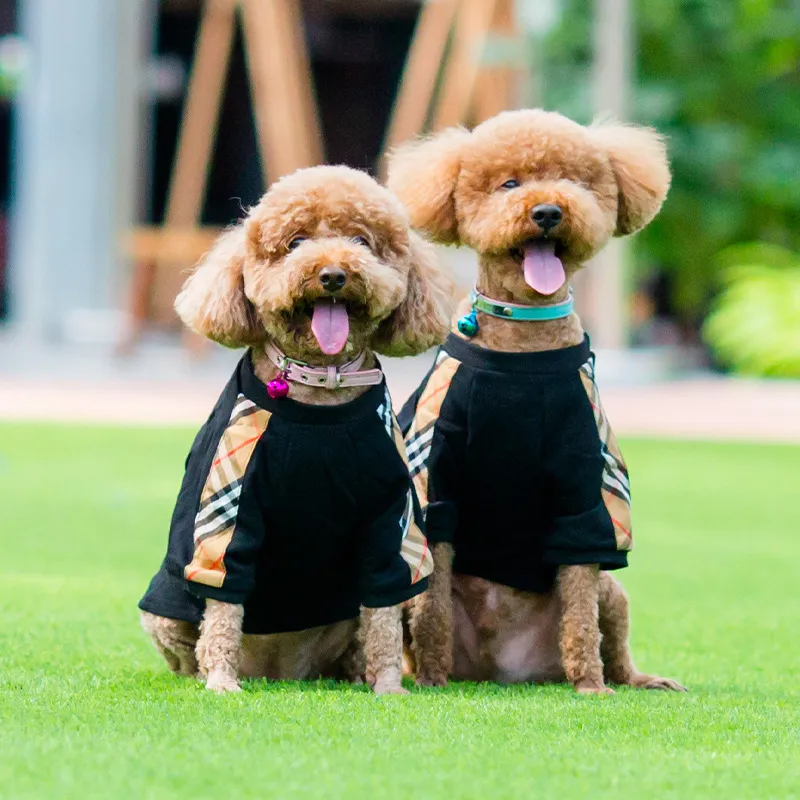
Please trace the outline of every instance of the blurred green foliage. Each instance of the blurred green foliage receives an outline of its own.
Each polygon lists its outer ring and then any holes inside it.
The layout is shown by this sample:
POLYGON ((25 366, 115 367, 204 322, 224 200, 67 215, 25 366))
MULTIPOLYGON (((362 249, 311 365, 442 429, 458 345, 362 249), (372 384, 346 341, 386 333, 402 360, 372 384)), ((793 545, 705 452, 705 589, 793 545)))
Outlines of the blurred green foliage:
POLYGON ((703 329, 704 337, 721 363, 739 373, 750 375, 800 378, 800 256, 777 246, 756 243, 734 246, 721 252, 714 262, 715 268, 723 274, 724 286, 714 302, 703 329))
MULTIPOLYGON (((672 190, 663 210, 655 222, 638 236, 637 270, 643 271, 655 265, 674 273, 674 307, 685 321, 698 321, 719 285, 721 262, 714 256, 730 244, 760 240, 800 251, 800 0, 633 0, 637 49, 633 120, 656 127, 668 137, 674 175, 672 190)), ((593 0, 562 0, 562 18, 546 39, 544 58, 544 105, 586 122, 592 117, 590 92, 593 0)))

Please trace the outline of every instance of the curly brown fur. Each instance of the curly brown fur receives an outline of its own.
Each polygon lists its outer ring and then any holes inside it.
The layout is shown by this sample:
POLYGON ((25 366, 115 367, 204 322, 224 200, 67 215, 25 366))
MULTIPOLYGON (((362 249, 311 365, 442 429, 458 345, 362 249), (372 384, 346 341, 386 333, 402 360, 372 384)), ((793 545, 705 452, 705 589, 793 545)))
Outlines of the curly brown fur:
POLYGON ((557 588, 561 602, 560 643, 563 664, 567 679, 580 693, 610 694, 614 692, 603 684, 603 664, 600 657, 600 640, 598 599, 599 595, 599 571, 596 565, 580 565, 576 566, 563 566, 558 569, 557 588))
POLYGON ((243 606, 209 599, 206 604, 206 609, 200 627, 200 636, 197 642, 197 659, 201 675, 205 676, 207 688, 218 693, 240 691, 238 680, 244 611, 243 606))
POLYGON ((686 691, 684 686, 672 679, 640 673, 634 665, 629 648, 629 637, 630 621, 628 597, 621 585, 609 573, 601 573, 599 581, 599 626, 602 637, 600 651, 604 667, 604 677, 609 683, 649 689, 670 689, 676 691, 686 691))
POLYGON ((545 683, 565 681, 559 643, 561 608, 558 593, 538 594, 513 589, 478 577, 454 573, 452 577, 453 591, 453 677, 458 680, 490 680, 505 684, 525 682, 545 683))
POLYGON ((407 690, 402 687, 403 655, 402 607, 397 606, 383 608, 365 609, 363 616, 365 631, 366 680, 376 694, 406 694, 407 690))
MULTIPOLYGON (((570 278, 613 237, 630 234, 646 225, 658 212, 669 190, 670 174, 664 142, 654 130, 611 122, 584 127, 556 113, 539 110, 506 111, 469 131, 457 128, 402 146, 390 156, 388 185, 407 207, 412 224, 440 243, 465 245, 476 251, 479 260, 477 288, 497 300, 532 305, 552 304, 567 299, 570 278), (553 295, 543 296, 526 283, 522 267, 522 251, 527 242, 551 238, 568 280, 553 295), (558 205, 564 216, 549 235, 533 220, 532 209, 538 204, 558 205)), ((455 615, 457 654, 455 670, 525 680, 549 673, 549 655, 539 656, 520 646, 526 630, 549 642, 537 617, 548 621, 554 607, 539 595, 473 584, 454 574, 454 586, 474 589, 471 602, 458 602, 455 615), (489 637, 473 615, 482 618, 494 615, 494 635, 489 637), (499 609, 519 611, 521 624, 499 614, 499 609)), ((627 606, 623 623, 618 595, 612 610, 601 608, 596 566, 563 568, 558 579, 558 596, 563 605, 560 638, 567 678, 581 691, 605 691, 600 656, 599 618, 608 626, 603 652, 618 674, 627 660, 627 606)), ((585 335, 577 315, 549 322, 512 322, 479 313, 479 332, 470 342, 485 348, 510 352, 539 352, 579 344, 585 335)), ((417 647, 417 660, 424 660, 425 640, 417 647)), ((458 310, 456 319, 470 308, 467 300, 458 310)))
POLYGON ((243 635, 240 669, 240 676, 248 678, 265 678, 273 680, 304 680, 322 677, 363 683, 363 643, 359 636, 359 623, 358 618, 298 631, 264 635, 248 634, 243 635))
POLYGON ((598 622, 601 634, 600 654, 603 662, 604 676, 607 681, 614 684, 631 684, 637 672, 633 664, 629 649, 629 605, 627 596, 621 585, 608 573, 601 573, 598 590, 598 601, 599 609, 598 622))
POLYGON ((176 310, 188 327, 227 346, 258 345, 271 338, 287 355, 322 365, 343 362, 368 347, 386 355, 403 355, 422 352, 445 338, 451 313, 452 283, 437 263, 433 247, 410 230, 406 211, 393 195, 364 173, 341 166, 324 166, 300 170, 276 182, 239 225, 225 233, 187 281, 176 301, 176 310), (348 280, 336 298, 348 306, 351 333, 341 353, 330 357, 322 353, 311 331, 309 307, 326 293, 318 279, 321 268, 333 264, 344 270, 348 280))
POLYGON ((367 609, 362 608, 359 620, 355 623, 353 633, 346 648, 336 665, 334 673, 331 677, 357 684, 365 683, 366 677, 365 631, 364 617, 367 609))
MULTIPOLYGON (((440 342, 446 334, 452 309, 452 282, 437 263, 433 247, 410 229, 407 214, 397 199, 366 174, 340 165, 302 169, 274 183, 242 223, 224 233, 188 279, 175 302, 178 314, 193 331, 231 347, 251 346, 255 373, 265 384, 279 374, 262 347, 271 340, 288 356, 317 366, 341 364, 366 350, 365 369, 375 366, 373 351, 393 356, 419 353, 440 342), (350 333, 340 353, 324 354, 311 329, 312 304, 327 295, 319 277, 323 268, 333 265, 343 270, 347 281, 335 299, 347 305, 350 333)), ((242 639, 242 607, 208 601, 196 652, 209 689, 228 692, 238 689, 237 675, 297 678, 339 674, 359 681, 363 676, 363 648, 356 620, 304 631, 242 639)), ((395 617, 400 611, 390 609, 372 613, 370 626, 377 691, 396 691, 392 658, 402 659, 402 643, 395 642, 395 617)), ((370 387, 351 388, 335 391, 294 384, 290 396, 301 403, 336 406, 351 401, 370 387)))
MULTIPOLYGON (((503 113, 477 126, 471 133, 457 128, 399 148, 390 156, 388 185, 407 207, 412 225, 444 243, 464 244, 482 255, 505 256, 522 240, 540 235, 540 229, 528 214, 531 207, 540 203, 556 203, 566 212, 558 233, 562 260, 576 270, 599 251, 611 236, 633 233, 655 217, 668 191, 670 178, 663 138, 650 129, 612 123, 584 127, 556 113, 539 110, 522 110, 503 113), (502 185, 513 178, 520 186, 506 191, 502 185)), ((520 285, 520 274, 507 262, 499 266, 498 272, 507 272, 508 288, 518 287, 528 301, 532 290, 520 285)))
POLYGON ((185 621, 169 619, 155 615, 145 611, 140 611, 140 622, 142 627, 151 637, 156 648, 166 661, 170 670, 179 676, 198 677, 198 665, 195 650, 199 632, 198 626, 185 621))
POLYGON ((429 578, 429 588, 415 599, 411 607, 410 625, 414 666, 417 685, 430 686, 446 686, 453 662, 452 620, 452 570, 453 548, 449 543, 440 543, 433 546, 434 571, 429 578))

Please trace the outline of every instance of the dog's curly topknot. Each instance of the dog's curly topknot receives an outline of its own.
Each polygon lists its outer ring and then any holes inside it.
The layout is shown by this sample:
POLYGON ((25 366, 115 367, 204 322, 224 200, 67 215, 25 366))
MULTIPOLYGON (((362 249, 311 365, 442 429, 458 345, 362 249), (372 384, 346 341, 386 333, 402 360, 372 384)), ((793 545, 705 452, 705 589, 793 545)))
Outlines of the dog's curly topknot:
POLYGON ((670 186, 670 172, 663 138, 651 128, 608 122, 585 127, 557 113, 534 109, 504 112, 479 125, 471 132, 456 127, 402 146, 390 153, 387 185, 408 208, 412 225, 443 244, 466 244, 481 254, 504 250, 536 233, 530 219, 530 208, 537 203, 555 202, 564 209, 565 258, 574 269, 593 256, 614 235, 627 235, 643 227, 658 213, 670 186), (501 191, 512 178, 520 189, 513 193, 501 191))
POLYGON ((319 356, 305 309, 323 293, 317 276, 324 267, 334 262, 347 273, 347 284, 337 297, 352 306, 348 353, 369 347, 387 355, 407 355, 421 352, 443 341, 450 320, 453 287, 430 245, 410 231, 407 213, 396 197, 365 173, 342 166, 323 166, 299 170, 275 183, 241 223, 222 235, 186 282, 175 303, 179 316, 192 330, 229 347, 256 345, 270 338, 295 357, 319 356))

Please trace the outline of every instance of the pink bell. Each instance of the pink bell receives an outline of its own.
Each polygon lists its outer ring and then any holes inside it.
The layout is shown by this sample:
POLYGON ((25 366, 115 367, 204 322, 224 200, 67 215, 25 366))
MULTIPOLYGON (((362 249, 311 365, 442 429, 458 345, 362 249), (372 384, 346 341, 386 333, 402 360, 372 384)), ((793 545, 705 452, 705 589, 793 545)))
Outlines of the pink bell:
POLYGON ((289 392, 289 383, 282 377, 278 377, 267 383, 267 392, 272 399, 278 399, 285 398, 289 392))

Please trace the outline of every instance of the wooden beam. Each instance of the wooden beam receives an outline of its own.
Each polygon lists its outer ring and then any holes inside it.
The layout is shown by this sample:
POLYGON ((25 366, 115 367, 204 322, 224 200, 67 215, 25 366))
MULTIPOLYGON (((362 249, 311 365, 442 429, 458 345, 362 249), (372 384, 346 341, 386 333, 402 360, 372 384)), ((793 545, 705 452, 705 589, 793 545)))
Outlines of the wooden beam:
MULTIPOLYGON (((632 25, 631 21, 630 0, 594 0, 594 23, 593 106, 596 115, 610 114, 623 121, 628 116, 633 68, 632 25)), ((626 304, 628 264, 631 256, 631 242, 626 239, 613 239, 587 267, 578 300, 580 313, 587 318, 587 328, 592 331, 593 343, 602 348, 623 348, 628 342, 628 309, 626 304)))
POLYGON ((314 87, 313 77, 306 40, 300 0, 286 0, 282 8, 289 40, 290 49, 294 57, 294 68, 290 74, 292 78, 292 92, 296 95, 298 116, 296 134, 302 138, 304 148, 303 157, 305 166, 320 164, 324 161, 323 138, 314 87))
MULTIPOLYGON (((520 68, 509 65, 484 65, 476 79, 473 122, 477 123, 494 116, 502 111, 517 107, 519 102, 519 83, 520 68)), ((516 0, 497 0, 494 17, 491 26, 491 33, 507 40, 512 46, 521 41, 514 6, 516 0)))
MULTIPOLYGON (((176 153, 166 201, 165 230, 190 228, 198 224, 202 210, 234 35, 236 0, 206 0, 203 6, 188 90, 177 140, 176 153)), ((157 245, 151 235, 139 232, 125 244, 133 260, 129 308, 131 316, 129 328, 119 346, 120 351, 129 350, 139 338, 148 315, 165 321, 173 318, 172 303, 179 290, 183 278, 181 268, 193 264, 199 255, 180 262, 161 239, 157 245), (130 250, 140 250, 138 255, 130 250)))
POLYGON ((193 265, 208 251, 215 240, 225 229, 214 227, 197 227, 169 228, 157 226, 140 226, 129 232, 123 239, 123 250, 128 257, 137 261, 159 261, 186 266, 193 265))
POLYGON ((497 0, 462 0, 457 17, 451 52, 445 71, 442 88, 433 122, 434 130, 464 123, 468 118, 473 104, 475 87, 480 67, 480 60, 494 15, 497 0))
POLYGON ((253 103, 257 124, 257 129, 266 183, 302 167, 309 166, 321 160, 322 150, 318 119, 312 111, 315 107, 311 86, 311 76, 306 55, 298 53, 297 47, 305 47, 296 0, 242 0, 243 23, 253 103))
POLYGON ((165 221, 168 226, 182 226, 195 224, 200 218, 216 133, 223 91, 227 76, 235 24, 235 0, 206 0, 199 28, 195 55, 177 143, 175 162, 167 199, 165 221))
POLYGON ((390 149, 423 132, 428 115, 458 5, 458 0, 427 0, 420 13, 405 65, 382 151, 381 171, 385 173, 385 155, 390 149))

